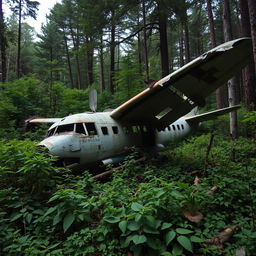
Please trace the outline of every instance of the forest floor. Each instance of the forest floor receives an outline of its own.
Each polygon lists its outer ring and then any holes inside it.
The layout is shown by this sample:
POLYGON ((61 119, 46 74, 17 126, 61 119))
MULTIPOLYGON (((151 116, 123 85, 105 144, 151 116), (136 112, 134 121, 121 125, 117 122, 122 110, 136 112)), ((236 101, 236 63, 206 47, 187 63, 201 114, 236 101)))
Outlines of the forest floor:
POLYGON ((255 139, 241 137, 235 142, 224 136, 216 135, 209 149, 210 133, 191 138, 175 146, 171 145, 161 160, 154 160, 134 164, 135 156, 131 155, 126 159, 125 168, 117 170, 104 182, 93 179, 91 174, 86 171, 78 176, 72 171, 53 167, 51 163, 54 159, 46 154, 35 151, 35 143, 29 140, 1 141, 0 160, 0 255, 114 255, 161 255, 166 256, 177 255, 232 255, 245 250, 247 255, 255 256, 256 246, 256 174, 256 146, 255 139))

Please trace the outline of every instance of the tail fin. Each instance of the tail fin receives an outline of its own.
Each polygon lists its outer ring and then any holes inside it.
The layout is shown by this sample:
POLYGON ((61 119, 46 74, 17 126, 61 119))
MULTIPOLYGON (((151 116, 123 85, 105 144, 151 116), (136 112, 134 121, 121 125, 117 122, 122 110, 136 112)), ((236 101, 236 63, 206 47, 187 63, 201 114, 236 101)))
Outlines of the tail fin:
MULTIPOLYGON (((198 115, 190 116, 186 117, 185 120, 190 123, 198 123, 209 120, 217 118, 220 115, 222 115, 238 109, 240 108, 240 105, 236 105, 236 106, 229 107, 221 109, 206 113, 198 115)), ((193 111, 192 109, 191 113, 193 111)))

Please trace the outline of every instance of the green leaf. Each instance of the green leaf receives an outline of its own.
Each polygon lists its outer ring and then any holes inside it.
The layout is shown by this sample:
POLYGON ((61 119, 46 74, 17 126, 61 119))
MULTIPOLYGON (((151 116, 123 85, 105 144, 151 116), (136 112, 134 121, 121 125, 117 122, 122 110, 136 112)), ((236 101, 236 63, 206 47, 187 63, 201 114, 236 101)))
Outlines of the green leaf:
POLYGON ((166 233, 165 238, 166 245, 170 245, 168 244, 175 238, 176 234, 174 231, 168 231, 170 232, 166 233))
POLYGON ((174 256, 184 255, 183 254, 183 248, 177 244, 174 244, 174 246, 172 252, 174 256))
POLYGON ((61 220, 62 219, 60 214, 58 213, 54 216, 53 221, 53 225, 57 225, 61 220))
POLYGON ((28 213, 25 218, 27 223, 30 224, 33 216, 31 213, 28 213))
POLYGON ((142 215, 138 213, 137 213, 135 217, 135 221, 138 222, 140 222, 142 218, 142 215))
POLYGON ((74 214, 72 213, 70 213, 66 215, 63 221, 63 226, 64 234, 72 224, 74 222, 75 218, 74 214))
POLYGON ((192 245, 191 241, 186 237, 184 236, 179 236, 177 239, 177 240, 182 247, 191 252, 193 252, 192 245))
POLYGON ((132 242, 133 240, 134 244, 138 245, 139 244, 145 243, 147 240, 146 236, 142 235, 134 235, 132 238, 132 242))
POLYGON ((173 254, 169 252, 163 252, 162 251, 161 256, 173 256, 173 254))
POLYGON ((131 209, 138 212, 143 209, 143 205, 140 204, 136 202, 134 202, 133 204, 132 202, 131 209))
POLYGON ((170 223, 164 222, 162 225, 161 230, 167 229, 173 225, 174 224, 170 223))
POLYGON ((187 229, 181 228, 177 228, 176 231, 177 233, 182 235, 187 234, 193 233, 193 231, 187 229))
POLYGON ((205 241, 206 240, 199 237, 193 236, 190 237, 191 242, 200 243, 205 241))
POLYGON ((47 212, 43 215, 46 216, 50 214, 56 210, 57 206, 53 206, 55 207, 51 207, 46 211, 47 212))
POLYGON ((126 238, 123 243, 121 239, 121 247, 124 248, 128 247, 133 238, 133 236, 130 236, 126 237, 126 238))
POLYGON ((128 223, 127 228, 128 229, 131 231, 136 231, 140 229, 141 224, 137 222, 133 221, 132 221, 128 223))
POLYGON ((125 233, 127 226, 127 222, 128 221, 124 220, 122 221, 118 224, 120 229, 122 232, 123 233, 125 233))
POLYGON ((148 237, 147 238, 147 245, 151 248, 155 250, 165 250, 166 248, 160 240, 156 238, 148 237))
POLYGON ((147 225, 143 227, 143 231, 146 233, 153 234, 159 234, 159 231, 156 229, 150 226, 147 226, 147 225))
POLYGON ((117 217, 112 216, 104 218, 105 221, 109 223, 116 223, 120 221, 120 217, 117 217))
POLYGON ((18 219, 23 216, 21 213, 17 213, 13 215, 10 221, 12 222, 18 219))

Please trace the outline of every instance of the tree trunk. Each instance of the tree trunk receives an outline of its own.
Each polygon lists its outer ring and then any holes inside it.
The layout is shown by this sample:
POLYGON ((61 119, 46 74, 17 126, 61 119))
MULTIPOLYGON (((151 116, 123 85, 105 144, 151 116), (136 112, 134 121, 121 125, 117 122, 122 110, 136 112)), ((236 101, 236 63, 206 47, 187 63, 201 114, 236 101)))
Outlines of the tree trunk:
POLYGON ((169 61, 168 52, 167 33, 167 17, 166 12, 163 6, 162 5, 161 0, 158 4, 159 18, 159 23, 160 41, 160 49, 161 61, 162 75, 163 77, 169 74, 169 61))
POLYGON ((22 0, 19 0, 19 9, 18 26, 18 38, 17 55, 17 69, 16 71, 17 75, 17 79, 19 79, 21 75, 20 67, 20 63, 21 47, 21 27, 22 11, 22 0))
POLYGON ((77 71, 77 88, 80 89, 81 89, 81 73, 80 69, 79 52, 79 39, 78 35, 75 37, 73 29, 70 20, 69 22, 70 30, 73 43, 75 52, 75 56, 77 71))
MULTIPOLYGON (((232 36, 231 23, 230 11, 229 0, 223 0, 223 20, 224 38, 225 42, 232 40, 232 36)), ((233 106, 237 104, 236 93, 236 89, 238 86, 237 79, 238 78, 234 77, 228 81, 228 90, 229 106, 233 106)), ((230 113, 230 133, 233 139, 236 139, 238 135, 237 132, 237 115, 236 111, 234 111, 230 113)))
MULTIPOLYGON (((207 0, 207 9, 208 17, 210 32, 211 44, 212 48, 216 47, 216 36, 215 32, 213 16, 212 9, 212 4, 211 6, 212 0, 207 0)), ((225 106, 225 99, 223 98, 225 94, 224 92, 225 88, 218 88, 216 91, 216 97, 217 107, 218 109, 226 107, 225 106)))
POLYGON ((179 56, 180 66, 181 68, 184 64, 184 43, 183 34, 183 30, 181 26, 180 31, 179 46, 179 56))
POLYGON ((0 43, 1 59, 2 75, 2 79, 1 79, 3 83, 6 81, 7 75, 6 55, 6 44, 5 31, 5 27, 3 11, 2 6, 2 0, 0 0, 0 43))
POLYGON ((67 61, 69 73, 70 80, 71 86, 71 88, 74 88, 73 77, 71 65, 69 50, 67 42, 67 39, 65 33, 64 35, 63 38, 64 36, 65 50, 66 48, 67 61))
POLYGON ((104 68, 104 64, 103 49, 103 34, 101 37, 100 52, 100 71, 101 87, 101 91, 102 93, 105 89, 105 83, 104 68))
POLYGON ((187 20, 186 20, 183 25, 184 27, 184 38, 185 54, 185 63, 189 63, 191 58, 190 57, 190 51, 189 36, 188 27, 187 20))
POLYGON ((87 48, 87 65, 88 81, 89 85, 92 85, 94 81, 93 70, 93 55, 94 51, 91 43, 91 39, 87 37, 86 36, 87 48))
POLYGON ((208 18, 210 31, 210 35, 212 48, 216 47, 216 37, 215 33, 214 22, 213 18, 212 9, 211 0, 207 0, 207 6, 208 18))
MULTIPOLYGON (((250 19, 251 29, 251 33, 253 48, 254 63, 255 75, 256 73, 256 4, 255 0, 248 0, 248 4, 250 19)), ((255 90, 255 83, 254 85, 254 92, 255 90)))
POLYGON ((147 42, 146 29, 146 15, 145 4, 145 0, 142 0, 142 4, 143 18, 143 35, 144 41, 143 39, 144 45, 144 51, 145 63, 146 79, 148 82, 149 80, 149 73, 148 56, 147 42))
POLYGON ((111 94, 114 94, 115 89, 114 88, 114 84, 115 66, 115 51, 116 41, 115 43, 116 26, 114 20, 115 11, 113 9, 112 11, 111 28, 111 35, 110 52, 110 90, 111 94))
MULTIPOLYGON (((255 76, 254 61, 252 60, 249 64, 249 65, 244 68, 243 73, 243 81, 244 97, 245 105, 248 111, 252 111, 256 106, 256 81, 255 76)), ((251 35, 251 31, 249 15, 248 4, 247 0, 240 0, 241 19, 242 29, 242 36, 246 37, 250 37, 251 35)))

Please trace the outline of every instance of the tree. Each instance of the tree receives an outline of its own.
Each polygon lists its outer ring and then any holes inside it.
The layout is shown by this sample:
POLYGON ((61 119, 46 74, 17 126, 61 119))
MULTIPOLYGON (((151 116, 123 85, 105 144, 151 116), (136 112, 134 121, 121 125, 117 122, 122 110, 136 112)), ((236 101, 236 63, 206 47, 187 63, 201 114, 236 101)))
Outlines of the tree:
POLYGON ((3 83, 6 81, 7 74, 6 59, 6 49, 7 43, 5 33, 5 27, 4 16, 2 6, 2 0, 0 0, 0 43, 1 61, 2 73, 1 75, 2 79, 1 79, 3 83))
MULTIPOLYGON (((212 0, 207 0, 207 10, 208 16, 209 28, 210 32, 211 44, 212 48, 216 47, 217 45, 216 40, 216 36, 215 32, 213 16, 212 9, 212 0)), ((217 108, 221 108, 225 107, 225 103, 224 96, 225 96, 224 92, 225 88, 218 88, 216 91, 216 96, 217 108)))
POLYGON ((169 61, 168 52, 167 33, 167 9, 165 5, 164 1, 160 0, 158 3, 158 20, 159 24, 160 44, 160 49, 161 59, 162 75, 163 77, 169 74, 169 61))
POLYGON ((22 33, 21 35, 22 19, 24 17, 31 17, 35 19, 36 19, 36 11, 38 10, 39 2, 35 1, 27 0, 10 0, 13 4, 11 8, 13 12, 17 15, 18 15, 18 26, 17 53, 17 69, 16 67, 17 78, 20 78, 21 76, 20 64, 21 58, 21 39, 22 33))
MULTIPOLYGON (((255 83, 256 85, 255 72, 255 67, 253 59, 249 64, 249 65, 244 68, 243 73, 244 96, 245 105, 248 111, 253 110, 256 106, 256 88, 255 83)), ((251 35, 251 29, 249 13, 248 4, 247 0, 240 0, 241 19, 242 29, 242 35, 245 37, 250 37, 251 35)))
MULTIPOLYGON (((224 38, 225 42, 232 40, 232 33, 231 24, 230 9, 229 0, 224 0, 223 3, 223 20, 224 38)), ((229 106, 233 106, 237 104, 238 103, 236 89, 238 85, 237 79, 236 77, 232 77, 228 82, 228 88, 229 106)), ((236 139, 238 135, 237 132, 237 113, 234 111, 230 113, 230 133, 233 139, 236 139)))
POLYGON ((250 19, 251 29, 251 33, 253 48, 253 52, 255 67, 255 74, 256 72, 256 4, 255 0, 248 0, 248 4, 250 19))

